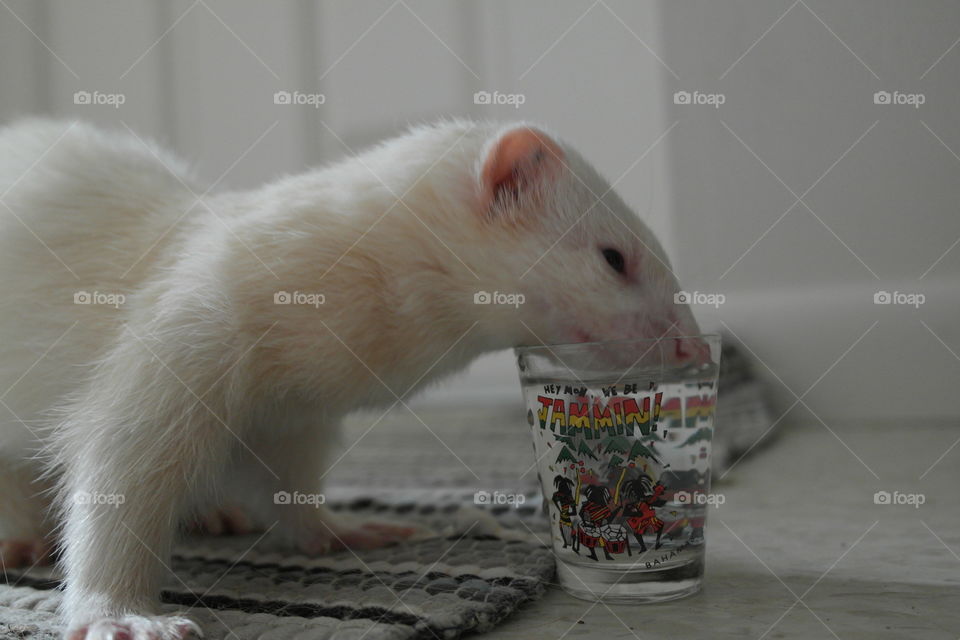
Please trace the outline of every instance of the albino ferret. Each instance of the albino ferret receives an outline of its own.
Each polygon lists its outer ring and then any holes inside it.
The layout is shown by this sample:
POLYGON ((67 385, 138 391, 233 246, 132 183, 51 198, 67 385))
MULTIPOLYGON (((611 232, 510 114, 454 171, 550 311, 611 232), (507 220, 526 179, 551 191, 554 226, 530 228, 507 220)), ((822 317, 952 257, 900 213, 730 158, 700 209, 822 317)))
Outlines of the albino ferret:
MULTIPOLYGON (((317 494, 341 417, 358 408, 389 405, 485 353, 522 344, 560 343, 697 334, 689 308, 673 303, 678 286, 656 239, 588 163, 568 145, 532 126, 451 121, 420 127, 349 159, 246 192, 207 193, 176 157, 130 133, 107 132, 82 123, 30 120, 0 130, 0 556, 6 568, 44 560, 51 544, 60 549, 66 584, 63 608, 70 638, 179 639, 197 630, 188 618, 158 615, 159 587, 178 527, 204 510, 210 530, 277 523, 274 530, 305 553, 320 553, 343 545, 366 549, 410 536, 409 526, 344 522, 312 504, 273 504, 276 491, 317 494), (524 305, 474 303, 479 291, 523 294, 524 305)), ((703 348, 697 340, 677 341, 677 353, 703 348)))

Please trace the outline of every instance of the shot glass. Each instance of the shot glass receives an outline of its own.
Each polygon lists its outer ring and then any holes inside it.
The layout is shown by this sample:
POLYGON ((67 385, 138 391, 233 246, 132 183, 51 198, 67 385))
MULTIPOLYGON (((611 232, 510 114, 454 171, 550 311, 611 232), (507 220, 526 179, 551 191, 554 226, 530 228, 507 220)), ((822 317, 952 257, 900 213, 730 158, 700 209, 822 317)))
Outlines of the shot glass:
POLYGON ((536 466, 548 512, 559 583, 568 593, 586 600, 627 603, 657 602, 687 596, 700 590, 704 571, 706 514, 710 485, 710 457, 716 404, 720 341, 716 334, 634 341, 522 347, 515 350, 536 457, 536 466))

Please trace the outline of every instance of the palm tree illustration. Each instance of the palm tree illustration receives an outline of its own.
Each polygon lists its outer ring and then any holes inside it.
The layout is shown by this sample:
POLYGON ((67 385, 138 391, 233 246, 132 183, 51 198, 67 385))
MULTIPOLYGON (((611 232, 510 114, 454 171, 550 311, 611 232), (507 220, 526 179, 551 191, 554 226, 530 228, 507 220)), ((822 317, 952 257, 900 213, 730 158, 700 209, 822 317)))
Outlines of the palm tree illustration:
POLYGON ((612 436, 605 441, 605 452, 614 454, 608 464, 611 471, 619 467, 620 472, 613 495, 614 502, 618 502, 621 488, 629 468, 642 464, 641 460, 647 460, 662 465, 660 458, 651 450, 652 446, 648 447, 638 439, 632 443, 624 436, 612 436), (621 458, 619 454, 623 454, 626 458, 621 458))
POLYGON ((700 428, 685 440, 680 446, 683 447, 703 441, 707 441, 708 442, 712 440, 712 431, 708 428, 704 427, 700 428))

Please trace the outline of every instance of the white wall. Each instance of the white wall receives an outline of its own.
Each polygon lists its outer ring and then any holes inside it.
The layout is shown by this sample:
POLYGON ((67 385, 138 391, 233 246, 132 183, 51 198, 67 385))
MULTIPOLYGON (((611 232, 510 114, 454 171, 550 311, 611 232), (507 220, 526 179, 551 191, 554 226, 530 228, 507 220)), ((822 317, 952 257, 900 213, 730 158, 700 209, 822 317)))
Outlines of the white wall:
MULTIPOLYGON (((539 120, 571 140, 612 180, 624 174, 617 188, 662 237, 688 290, 725 293, 728 301, 717 311, 697 308, 707 327, 725 322, 798 394, 806 390, 876 319, 880 321, 805 398, 821 417, 876 415, 956 416, 950 392, 960 377, 960 363, 933 334, 959 353, 960 246, 920 277, 960 235, 960 157, 960 124, 957 112, 960 45, 921 77, 960 35, 960 5, 943 2, 768 2, 494 1, 450 3, 442 0, 291 2, 220 0, 128 1, 8 0, 0 10, 0 120, 37 112, 77 115, 166 140, 196 164, 201 175, 229 187, 246 187, 344 154, 416 122, 444 115, 539 120), (799 196, 877 120, 876 126, 803 199, 823 223, 799 203, 740 260, 742 255, 796 200, 771 171, 799 196), (882 289, 927 293, 928 302, 918 310, 872 305, 873 291, 882 289), (928 101, 919 109, 872 104, 874 90, 923 91, 928 101), (123 92, 127 101, 120 109, 73 105, 73 91, 123 92), (327 102, 320 107, 274 105, 274 91, 322 92, 327 102), (722 108, 672 104, 676 90, 724 93, 722 108), (474 105, 473 92, 480 90, 521 93, 523 107, 474 105), (770 171, 735 138, 734 133, 769 166, 770 171)), ((512 358, 502 354, 483 359, 466 376, 428 394, 425 402, 483 390, 516 399, 512 358)), ((794 400, 788 391, 769 374, 785 409, 794 400)))
MULTIPOLYGON (((960 5, 954 2, 790 1, 777 2, 690 2, 661 4, 660 18, 665 57, 680 77, 666 82, 671 118, 682 119, 670 143, 677 265, 687 289, 725 293, 727 303, 716 312, 700 308, 708 323, 726 322, 797 395, 826 374, 805 400, 826 422, 849 417, 958 416, 952 391, 960 380, 960 246, 943 255, 960 236, 960 83, 960 45, 960 5), (872 304, 877 290, 925 293, 927 302, 918 309, 872 304), (671 104, 674 90, 722 93, 727 100, 720 108, 671 104), (926 102, 919 107, 874 104, 875 91, 921 93, 926 102), (825 372, 873 325, 872 329, 829 373, 825 372), (800 195, 804 200, 784 215, 800 195)), ((788 407, 795 398, 775 378, 773 384, 788 407)))

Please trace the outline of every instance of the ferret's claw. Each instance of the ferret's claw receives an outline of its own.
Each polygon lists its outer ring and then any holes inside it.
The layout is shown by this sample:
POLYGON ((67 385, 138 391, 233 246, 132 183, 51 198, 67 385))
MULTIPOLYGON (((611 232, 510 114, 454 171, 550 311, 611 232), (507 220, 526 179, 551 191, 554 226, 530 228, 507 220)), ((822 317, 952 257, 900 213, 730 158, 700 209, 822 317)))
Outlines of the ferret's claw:
POLYGON ((414 526, 382 522, 364 522, 353 526, 345 527, 339 526, 317 530, 304 542, 299 545, 301 551, 308 555, 318 555, 332 551, 336 551, 348 549, 355 550, 370 550, 393 545, 410 538, 421 530, 414 526))
POLYGON ((196 623, 186 618, 178 616, 125 616, 118 618, 103 618, 90 623, 68 629, 64 636, 65 640, 185 640, 192 637, 203 638, 202 631, 196 623))
POLYGON ((238 507, 230 505, 210 510, 200 515, 190 528, 192 532, 211 535, 241 535, 249 533, 253 530, 252 523, 244 511, 238 507))
POLYGON ((50 560, 50 547, 46 541, 40 540, 0 540, 0 566, 7 568, 21 568, 39 564, 47 564, 50 560))
POLYGON ((377 522, 366 522, 357 527, 340 531, 333 542, 333 549, 370 550, 392 545, 402 541, 414 535, 417 531, 416 527, 377 522))

